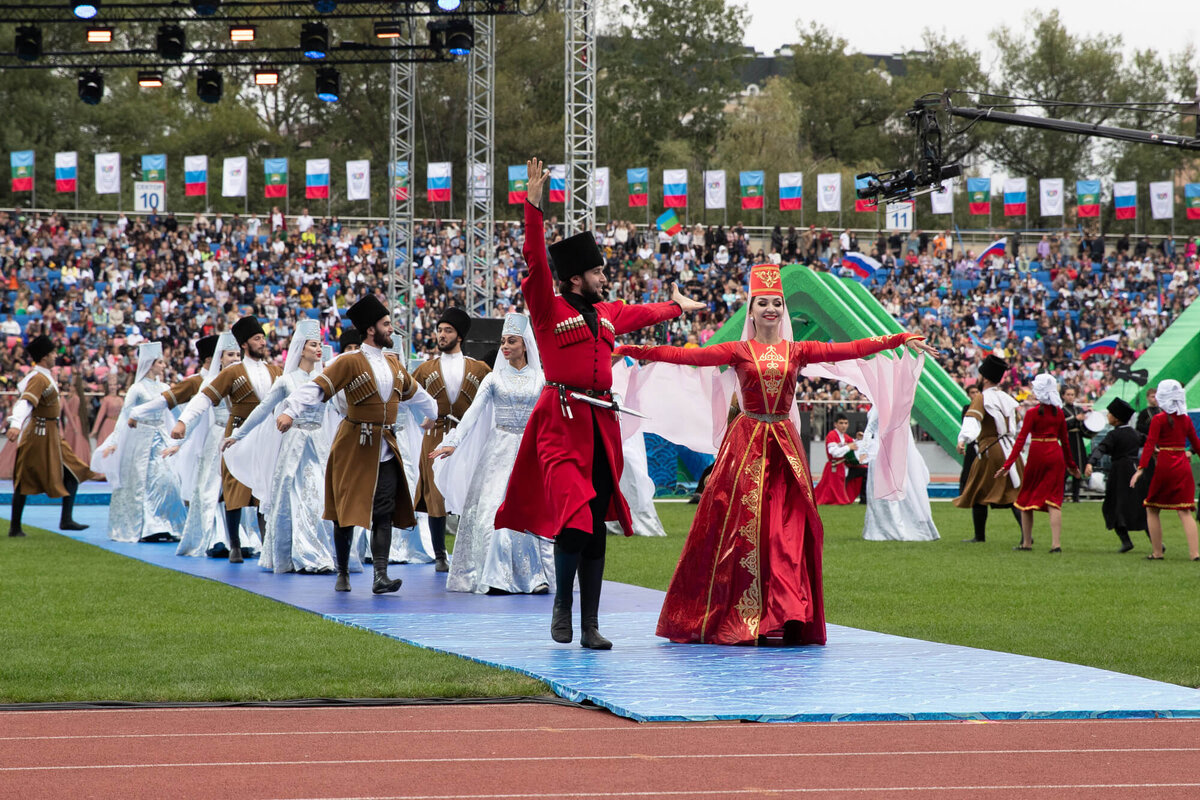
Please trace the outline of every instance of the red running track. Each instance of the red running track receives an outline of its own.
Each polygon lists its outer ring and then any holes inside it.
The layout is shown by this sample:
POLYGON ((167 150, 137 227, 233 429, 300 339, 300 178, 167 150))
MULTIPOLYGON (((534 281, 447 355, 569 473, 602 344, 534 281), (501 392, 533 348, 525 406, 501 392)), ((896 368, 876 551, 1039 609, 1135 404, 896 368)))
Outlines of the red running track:
POLYGON ((24 711, 0 713, 0 798, 170 798, 392 798, 410 800, 502 799, 842 797, 867 798, 1200 798, 1200 720, 1153 720, 761 724, 745 723, 636 723, 598 711, 531 704, 307 709, 232 708, 95 711, 24 711))

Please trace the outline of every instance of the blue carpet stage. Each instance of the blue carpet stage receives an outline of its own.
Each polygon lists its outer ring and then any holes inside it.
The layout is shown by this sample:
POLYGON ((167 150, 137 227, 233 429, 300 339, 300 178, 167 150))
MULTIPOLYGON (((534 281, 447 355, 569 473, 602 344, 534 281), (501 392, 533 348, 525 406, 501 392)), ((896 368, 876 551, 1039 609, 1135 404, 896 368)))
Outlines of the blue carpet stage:
MULTIPOLYGON (((445 575, 436 574, 430 565, 392 567, 392 574, 405 580, 400 593, 378 597, 370 594, 370 572, 352 575, 353 593, 334 593, 332 576, 276 575, 262 572, 255 561, 233 566, 222 560, 176 557, 174 544, 119 544, 106 539, 107 505, 80 505, 76 518, 93 527, 71 537, 151 564, 226 583, 326 617, 424 647, 541 678, 566 699, 594 702, 620 715, 643 721, 738 719, 778 721, 945 719, 1200 717, 1200 691, 1093 668, 1009 654, 941 644, 830 625, 828 646, 795 649, 674 645, 652 635, 663 593, 609 581, 602 602, 603 631, 616 643, 613 652, 594 652, 550 641, 547 624, 553 596, 486 596, 444 592, 445 575)), ((27 525, 55 530, 60 513, 57 503, 26 507, 27 525)))

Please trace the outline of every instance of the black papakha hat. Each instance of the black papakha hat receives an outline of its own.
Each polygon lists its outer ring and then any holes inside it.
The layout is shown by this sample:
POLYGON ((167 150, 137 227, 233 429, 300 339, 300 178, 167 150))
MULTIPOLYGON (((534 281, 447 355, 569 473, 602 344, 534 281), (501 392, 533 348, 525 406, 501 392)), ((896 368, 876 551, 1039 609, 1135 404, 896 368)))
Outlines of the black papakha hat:
POLYGON ((605 264, 605 260, 597 244, 593 233, 585 231, 549 245, 548 249, 554 270, 559 281, 565 281, 574 276, 580 275, 589 270, 605 264))
POLYGON ((34 363, 41 361, 43 358, 56 349, 54 341, 49 337, 45 335, 39 335, 32 340, 29 344, 27 350, 31 358, 34 363))
POLYGON ((999 384, 1008 369, 1008 363, 1003 359, 990 353, 979 367, 979 373, 981 377, 995 384, 999 384))
POLYGON ((1134 408, 1127 402, 1120 398, 1116 398, 1108 405, 1107 409, 1122 425, 1127 424, 1134 414, 1134 408))
POLYGON ((354 326, 362 335, 380 320, 389 315, 386 308, 374 294, 368 294, 349 308, 347 313, 354 326))
POLYGON ((210 359, 214 354, 219 335, 208 335, 197 340, 196 347, 201 362, 210 359))
POLYGON ((455 329, 461 339, 465 341, 471 326, 471 318, 467 313, 456 307, 449 307, 442 314, 438 321, 438 324, 449 324, 455 329))
POLYGON ((346 352, 349 347, 362 345, 362 336, 355 327, 349 326, 344 328, 339 339, 339 348, 340 352, 346 352))
POLYGON ((266 334, 257 318, 253 316, 246 316, 235 322, 231 329, 234 336, 239 345, 244 345, 249 339, 258 334, 266 334))

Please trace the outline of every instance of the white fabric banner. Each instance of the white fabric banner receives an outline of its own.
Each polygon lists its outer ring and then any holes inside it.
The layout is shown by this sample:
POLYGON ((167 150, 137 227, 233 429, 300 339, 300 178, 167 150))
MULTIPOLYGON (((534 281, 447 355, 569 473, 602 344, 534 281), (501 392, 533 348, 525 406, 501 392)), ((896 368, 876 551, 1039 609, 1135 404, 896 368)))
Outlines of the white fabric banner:
POLYGON ((69 152, 57 152, 55 155, 55 167, 65 169, 77 169, 77 152, 71 151, 69 152))
POLYGON ((1040 216, 1062 216, 1064 212, 1064 178, 1051 178, 1039 180, 1039 210, 1040 216))
POLYGON ((490 175, 490 171, 487 164, 483 163, 475 163, 471 165, 471 196, 474 201, 479 202, 488 202, 491 196, 490 175))
POLYGON ((593 207, 606 207, 610 205, 610 169, 607 167, 596 167, 593 175, 592 190, 593 188, 592 201, 593 207))
POLYGON ((370 200, 370 160, 352 160, 345 163, 347 182, 347 200, 370 200))
POLYGON ((1174 215, 1174 185, 1172 181, 1149 182, 1150 203, 1153 219, 1172 219, 1174 215))
POLYGON ((817 212, 841 212, 841 173, 827 173, 817 175, 817 212))
POLYGON ((936 215, 946 215, 953 214, 953 179, 946 179, 941 182, 943 192, 934 192, 930 194, 932 213, 936 215))
POLYGON ((222 197, 245 197, 247 192, 248 157, 228 157, 223 160, 222 197))
POLYGON ((704 172, 705 198, 705 209, 726 209, 726 175, 725 170, 710 170, 704 172))
POLYGON ((121 181, 120 172, 120 153, 100 153, 95 155, 95 187, 96 194, 119 194, 121 181))

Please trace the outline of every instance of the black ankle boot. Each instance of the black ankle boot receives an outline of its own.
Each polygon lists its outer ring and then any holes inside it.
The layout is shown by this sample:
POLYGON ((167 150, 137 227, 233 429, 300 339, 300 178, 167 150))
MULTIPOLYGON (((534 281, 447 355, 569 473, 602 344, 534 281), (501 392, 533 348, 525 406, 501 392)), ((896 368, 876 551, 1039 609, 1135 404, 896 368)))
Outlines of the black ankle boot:
POLYGON ((598 629, 598 610, 603 578, 604 558, 581 559, 579 566, 579 574, 581 609, 581 645, 587 649, 607 650, 612 648, 612 642, 601 635, 598 629))
POLYGON ((375 524, 371 532, 371 547, 374 576, 372 590, 373 594, 383 594, 397 591, 402 583, 402 579, 389 579, 387 571, 391 541, 391 519, 375 524))
POLYGON ((556 576, 556 590, 552 616, 551 632, 553 640, 560 643, 570 643, 573 637, 572 618, 573 595, 575 578, 580 565, 580 553, 567 553, 556 546, 554 553, 556 576))
POLYGON ((25 537, 26 535, 22 528, 22 518, 27 496, 22 494, 15 485, 13 489, 12 510, 12 516, 8 535, 11 537, 25 537))
POLYGON ((431 536, 431 541, 434 552, 436 572, 444 573, 450 571, 446 552, 446 539, 445 535, 446 523, 446 517, 431 517, 428 520, 431 536))
POLYGON ((70 531, 78 531, 87 529, 89 526, 75 522, 73 519, 73 509, 75 502, 75 493, 74 492, 63 498, 59 529, 70 531))
POLYGON ((1121 542, 1121 546, 1118 551, 1120 553, 1128 552, 1135 548, 1127 532, 1119 530, 1116 533, 1121 542))
POLYGON ((229 563, 243 563, 244 560, 240 545, 240 535, 241 509, 230 510, 226 509, 225 516, 228 537, 229 541, 229 554, 228 559, 229 563))
POLYGON ((335 592, 350 592, 351 588, 348 575, 349 556, 353 538, 353 527, 345 527, 335 526, 333 535, 335 567, 337 574, 335 585, 335 592))

